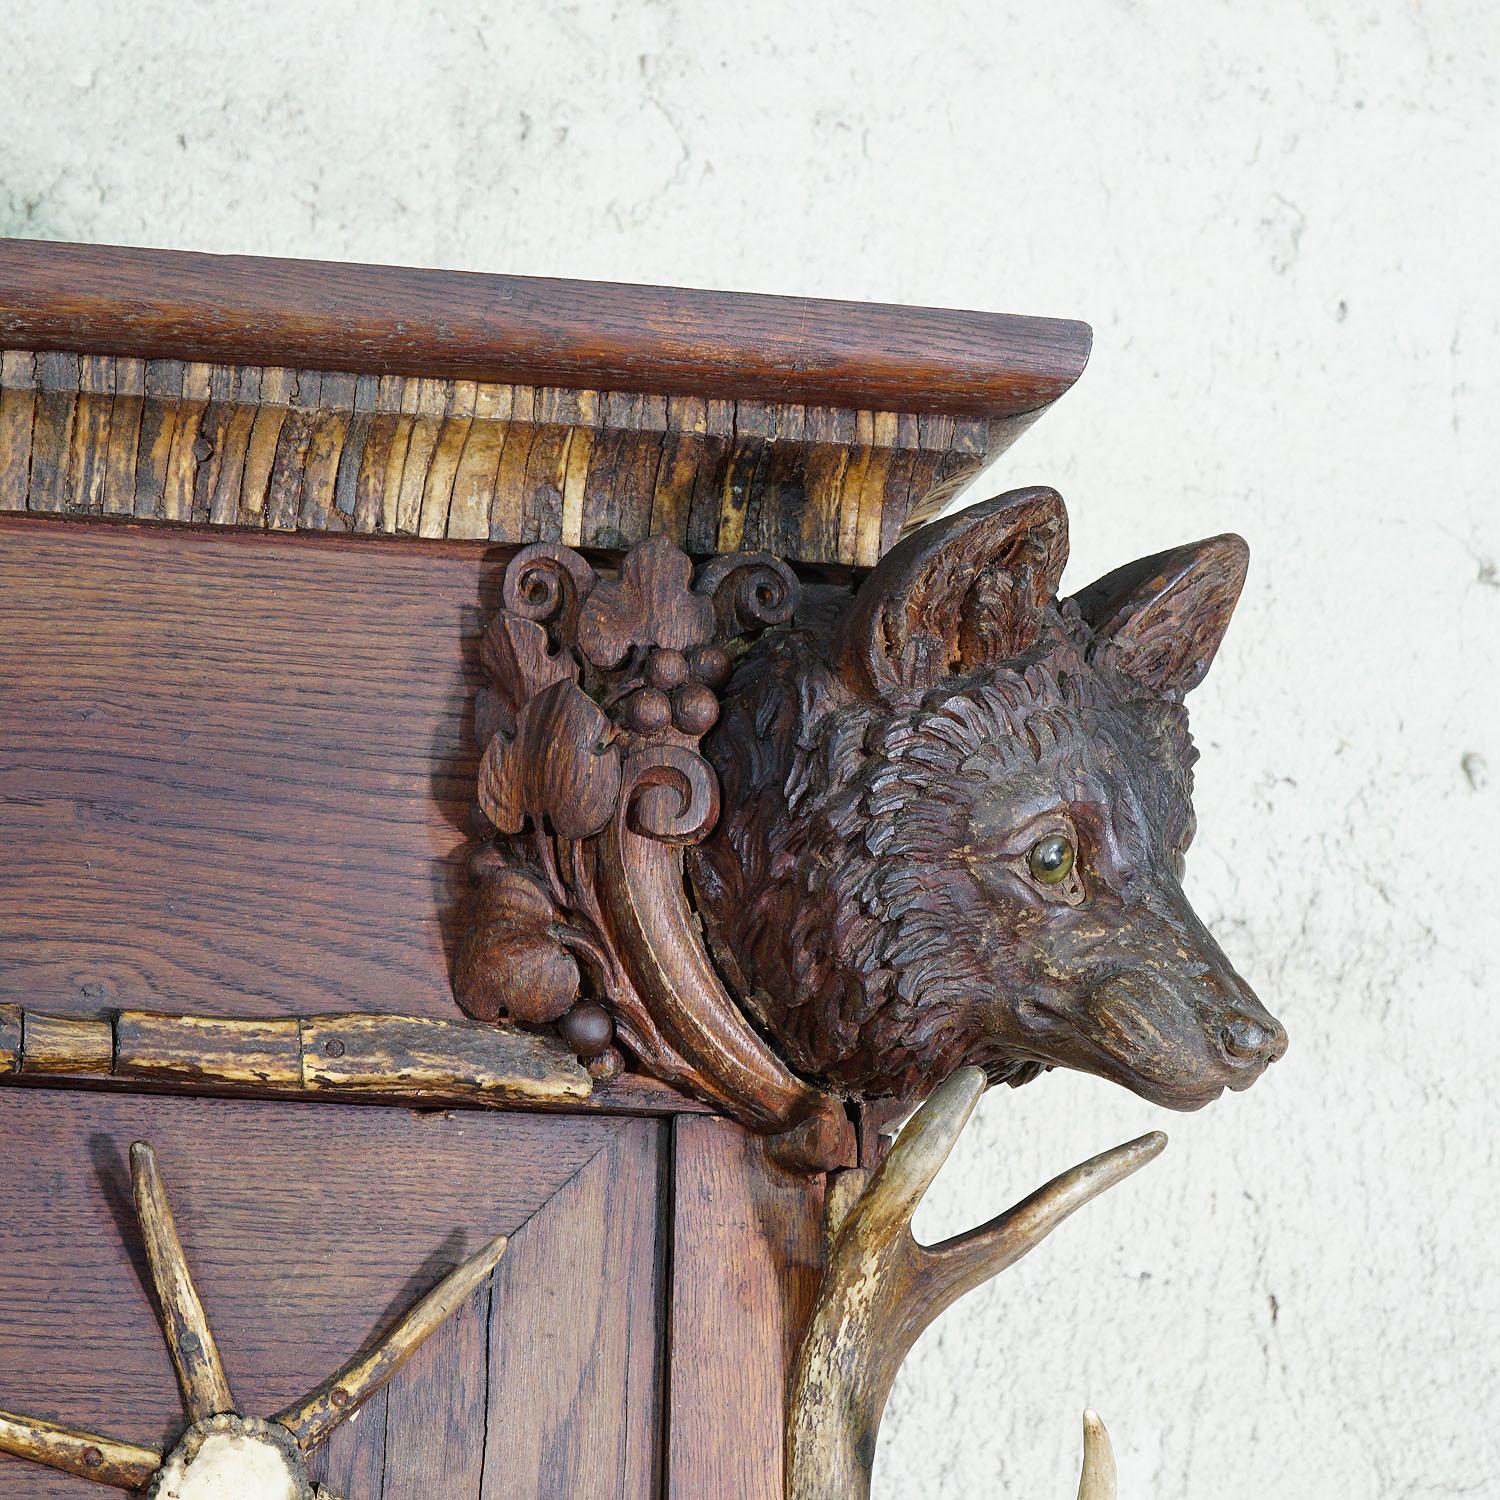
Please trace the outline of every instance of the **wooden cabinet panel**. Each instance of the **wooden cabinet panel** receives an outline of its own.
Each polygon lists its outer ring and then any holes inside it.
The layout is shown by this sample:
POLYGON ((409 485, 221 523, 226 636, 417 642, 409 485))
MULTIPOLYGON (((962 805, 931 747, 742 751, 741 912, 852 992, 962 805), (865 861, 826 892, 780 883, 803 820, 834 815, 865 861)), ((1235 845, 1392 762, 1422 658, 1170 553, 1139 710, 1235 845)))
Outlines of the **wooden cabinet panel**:
POLYGON ((465 880, 459 862, 473 802, 472 693, 484 590, 496 588, 503 559, 476 545, 216 535, 8 518, 0 521, 0 839, 7 853, 0 893, 0 994, 40 1010, 86 1014, 127 1007, 227 1014, 311 1014, 341 1009, 451 1015, 446 928, 465 880))
POLYGON ((667 1497, 679 1500, 781 1500, 786 1387, 797 1345, 815 1296, 822 1260, 821 1218, 823 1199, 821 1182, 790 1173, 770 1162, 763 1141, 724 1119, 683 1119, 675 1123, 674 1168, 673 1277, 670 1316, 670 1426, 667 1497))
MULTIPOLYGON (((426 1113, 382 1108, 131 1097, 32 1089, 0 1093, 0 1406, 135 1440, 169 1444, 183 1423, 177 1390, 145 1288, 148 1275, 130 1202, 127 1151, 134 1138, 155 1144, 195 1276, 240 1407, 270 1415, 374 1341, 412 1301, 493 1233, 514 1236, 502 1268, 375 1401, 336 1433, 325 1459, 328 1482, 349 1500, 391 1500, 416 1495, 648 1497, 656 1480, 661 1296, 655 1228, 660 1193, 662 1124, 641 1119, 426 1113), (558 1474, 578 1474, 576 1487, 557 1489, 558 1474)), ((102 1493, 96 1485, 0 1457, 0 1497, 70 1500, 102 1493)))
MULTIPOLYGON (((347 1044, 320 1023, 236 1029, 261 1055, 201 1051, 202 1019, 376 1015, 457 1019, 449 972, 470 887, 481 628, 494 613, 510 543, 547 539, 619 552, 661 533, 698 552, 769 548, 846 581, 1070 386, 1088 354, 1084 325, 968 313, 79 247, 0 244, 0 747, 0 1242, 0 1406, 146 1443, 171 1443, 184 1419, 153 1311, 126 1163, 133 1139, 154 1143, 240 1410, 270 1415, 373 1345, 420 1294, 496 1232, 513 1237, 500 1266, 387 1387, 335 1432, 314 1467, 345 1500, 780 1500, 786 1379, 820 1274, 823 1182, 773 1165, 766 1143, 654 1078, 639 1025, 631 1045, 644 1070, 564 1094, 519 1090, 505 1098, 571 1113, 450 1113, 394 1107, 392 1065, 373 1070, 381 1105, 289 1102, 324 1081, 347 1044), (132 1042, 173 1030, 171 1067, 132 1042), (227 1090, 232 1100, 97 1090, 227 1090), (188 1028, 121 1014, 186 1013, 188 1028)), ((745 1080, 811 1103, 735 1012, 684 914, 676 925, 701 963, 667 978, 702 990, 736 1082, 699 1091, 734 1112, 745 1080)), ((0 1497, 77 1500, 94 1486, 0 1457, 0 1497)), ((712 1036, 657 1072, 691 1082, 712 1036)), ((763 1099, 735 1116, 764 1125, 802 1117, 763 1099)), ((448 1094, 472 1104, 480 1067, 471 1060, 448 1094)), ((671 648, 652 652, 663 682, 684 685, 671 648)))
POLYGON ((657 1494, 663 1304, 660 1293, 668 1236, 658 1233, 664 1184, 656 1151, 670 1126, 633 1120, 520 1229, 495 1276, 495 1314, 490 1324, 488 1439, 483 1457, 483 1500, 558 1500, 559 1496, 643 1500, 657 1494))

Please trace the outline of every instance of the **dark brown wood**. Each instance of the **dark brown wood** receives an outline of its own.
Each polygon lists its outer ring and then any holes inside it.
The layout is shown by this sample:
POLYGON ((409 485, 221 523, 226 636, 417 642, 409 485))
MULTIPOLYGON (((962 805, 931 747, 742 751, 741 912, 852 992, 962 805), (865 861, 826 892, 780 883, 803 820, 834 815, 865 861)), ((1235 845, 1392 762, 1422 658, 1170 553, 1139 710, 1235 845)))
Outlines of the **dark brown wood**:
POLYGON ((0 519, 0 712, 7 751, 0 766, 0 819, 9 865, 0 893, 0 997, 38 1011, 89 1018, 117 1008, 243 1017, 317 1014, 342 1009, 453 1017, 447 941, 462 874, 476 765, 467 706, 479 681, 478 635, 507 557, 481 547, 255 538, 128 527, 103 532, 69 523, 0 519))
POLYGON ((1025 1082, 1053 1064, 1100 1073, 1159 1103, 1190 1109, 1254 1081, 1284 1051, 1287 1039, 1196 918, 1181 890, 1179 864, 1194 831, 1189 770, 1195 758, 1181 698, 1201 680, 1223 636, 1245 575, 1246 549, 1237 537, 1220 537, 1138 561, 1064 601, 1055 597, 1067 550, 1066 514, 1055 492, 1034 488, 1004 495, 925 527, 895 548, 857 589, 810 590, 801 620, 761 636, 741 658, 718 725, 703 743, 720 781, 723 811, 713 832, 689 850, 688 873, 720 971, 798 1076, 855 1094, 913 1097, 963 1063, 979 1064, 993 1081, 1025 1082))
POLYGON ((690 1090, 756 1129, 777 1134, 789 1156, 815 1171, 853 1161, 853 1133, 841 1101, 820 1093, 785 1067, 723 986, 709 958, 686 893, 681 851, 706 835, 718 814, 718 783, 696 746, 718 717, 718 694, 744 641, 791 618, 798 584, 786 565, 764 554, 727 554, 699 569, 665 537, 632 548, 613 577, 601 578, 579 553, 545 543, 521 550, 506 568, 499 612, 487 631, 482 655, 491 679, 476 711, 476 730, 485 747, 478 778, 478 804, 495 835, 472 854, 475 894, 453 972, 457 999, 474 1017, 577 1032, 579 1009, 606 1024, 588 1038, 595 1056, 609 1050, 611 1021, 626 1052, 647 1071, 690 1090))
POLYGON ((495 1236, 440 1280, 398 1318, 371 1349, 358 1354, 311 1391, 277 1414, 273 1419, 290 1433, 304 1452, 310 1452, 386 1385, 414 1354, 484 1285, 507 1249, 508 1236, 495 1236))
MULTIPOLYGON (((391 1392, 379 1391, 365 1410, 370 1422, 364 1438, 353 1450, 357 1459, 366 1444, 371 1451, 362 1467, 335 1453, 321 1464, 325 1481, 335 1494, 354 1500, 361 1495, 382 1500, 424 1500, 437 1495, 482 1497, 482 1467, 487 1446, 487 1413, 493 1291, 492 1286, 467 1299, 408 1364, 408 1376, 391 1392), (387 1449, 395 1460, 387 1465, 387 1449)), ((329 1443, 335 1443, 347 1427, 338 1427, 329 1443)))
POLYGON ((483 656, 491 681, 478 709, 480 806, 496 833, 471 862, 477 888, 455 968, 455 994, 472 1015, 556 1024, 580 1001, 605 1007, 641 1065, 782 1140, 788 1158, 816 1171, 851 1163, 857 1153, 838 1093, 909 1098, 965 1062, 1017 1084, 1058 1063, 1113 1077, 1155 1101, 1189 1109, 1253 1080, 1285 1049, 1285 1036, 1190 913, 1173 870, 1193 832, 1184 694, 1201 681, 1226 628, 1245 573, 1244 543, 1223 537, 1140 561, 1060 604, 1055 596, 1067 551, 1066 514, 1055 492, 1039 488, 1005 495, 914 533, 855 590, 817 589, 798 626, 796 579, 772 557, 726 554, 698 570, 665 538, 640 544, 606 582, 575 552, 549 545, 521 550, 509 565, 483 656), (714 729, 733 655, 739 657, 722 726, 714 729), (688 902, 680 847, 687 849, 697 902, 688 902), (697 753, 706 731, 713 767, 697 753))
POLYGON ((1010 417, 1034 411, 1059 397, 1081 373, 1091 344, 1087 325, 1066 320, 722 292, 18 240, 0 240, 0 345, 146 358, 396 374, 692 396, 740 396, 772 401, 1010 417))
MULTIPOLYGON (((184 1422, 169 1361, 156 1325, 130 1199, 128 1143, 149 1134, 169 1175, 181 1238, 237 1399, 248 1410, 279 1411, 389 1329, 416 1298, 495 1233, 510 1233, 519 1252, 536 1225, 554 1226, 534 1249, 538 1264, 553 1268, 583 1224, 602 1240, 597 1267, 496 1280, 481 1339, 426 1345, 388 1389, 337 1436, 325 1461, 329 1486, 352 1500, 383 1500, 380 1487, 356 1488, 389 1421, 384 1497, 411 1495, 454 1450, 454 1434, 400 1414, 435 1409, 449 1385, 480 1381, 454 1414, 489 1411, 491 1422, 460 1434, 495 1466, 484 1493, 553 1500, 552 1463, 610 1475, 614 1488, 587 1492, 646 1497, 658 1472, 656 1382, 662 1376, 661 1289, 653 1224, 660 1192, 662 1127, 654 1122, 512 1114, 450 1115, 381 1109, 111 1096, 48 1089, 0 1091, 0 1136, 28 1141, 0 1165, 0 1405, 140 1444, 169 1447, 184 1422), (538 1468, 523 1469, 513 1434, 531 1431, 538 1468), (524 1376, 528 1364, 557 1374, 524 1376)), ((99 1495, 89 1482, 0 1457, 0 1496, 41 1500, 99 1495)))
MULTIPOLYGON (((1066 521, 1051 491, 1022 491, 898 542, 1076 377, 1087 347, 1082 325, 707 294, 110 251, 0 248, 0 345, 0 508, 315 535, 214 537, 36 517, 0 526, 0 678, 8 761, 1 766, 0 1071, 0 1121, 51 1165, 48 1117, 72 1109, 72 1146, 90 1121, 101 1153, 129 1127, 224 1165, 206 1191, 273 1265, 316 1266, 313 1283, 262 1298, 318 1347, 315 1369, 382 1370, 375 1336, 412 1297, 390 1295, 352 1341, 317 1336, 318 1296, 369 1304, 351 1241, 383 1264, 437 1195, 471 1241, 485 1203, 516 1240, 495 1278, 328 1447, 327 1480, 350 1499, 440 1493, 778 1496, 786 1382, 823 1255, 820 1169, 855 1159, 849 1108, 866 1099, 863 1159, 879 1158, 878 1122, 959 1062, 1016 1083, 1053 1064, 1086 1067, 1182 1107, 1254 1081, 1286 1042, 1187 908, 1172 867, 1192 832, 1184 696, 1208 670, 1244 577, 1243 544, 1225 537, 1140 561, 1059 603, 1066 521), (465 1086, 531 1108, 561 1058, 570 1119, 58 1093, 47 1084, 445 1100, 465 1086), (536 1079, 490 1066, 507 1035, 543 1047, 536 1079), (611 1120, 583 1109, 674 1113, 720 1108, 764 1135, 719 1118, 611 1120), (315 1238, 350 1195, 361 1211, 332 1250, 315 1238), (449 973, 474 1016, 455 1048, 449 973), (786 559, 814 563, 799 614, 786 559), (634 1069, 694 1091, 696 1107, 634 1069)), ((45 1322, 45 1261, 0 1225, 0 1367, 40 1368, 57 1416, 83 1388, 45 1322)), ((35 1173, 13 1179, 27 1231, 61 1203, 90 1280, 89 1211, 35 1173)), ((236 1240, 187 1245, 211 1312, 230 1291, 236 1240)), ((865 1475, 890 1352, 875 1350, 850 1442, 865 1475)), ((281 1347, 246 1362, 219 1330, 236 1396, 301 1358, 281 1347)), ((889 1267, 872 1260, 825 1284, 823 1329, 846 1355, 841 1292, 889 1267)), ((902 1265, 894 1298, 903 1337, 940 1303, 902 1265)), ((78 1420, 159 1445, 173 1433, 94 1404, 78 1420)), ((855 1362, 813 1353, 800 1388, 827 1396, 855 1362)), ((102 1312, 97 1345, 129 1369, 119 1312, 102 1312)), ((973 1237, 950 1255, 949 1291, 984 1257, 973 1237)), ((306 1421, 318 1429, 340 1403, 330 1386, 306 1421)))
POLYGON ((482 1494, 525 1500, 553 1500, 559 1496, 607 1496, 615 1500, 652 1500, 659 1494, 663 1410, 667 1230, 660 1222, 666 1181, 666 1126, 640 1120, 620 1123, 605 1147, 518 1230, 495 1278, 495 1307, 487 1340, 488 1421, 482 1494))
MULTIPOLYGON (((11 861, 0 889, 0 997, 62 1020, 99 1019, 112 1010, 175 1012, 225 1020, 318 1015, 334 1007, 457 1019, 447 971, 465 879, 476 760, 468 705, 479 682, 479 627, 497 600, 508 550, 254 538, 129 527, 103 534, 65 523, 0 521, 0 715, 8 751, 0 770, 0 825, 11 861)), ((656 1113, 703 1108, 677 1092, 628 1074, 596 1087, 588 1108, 656 1113)), ((109 1076, 113 1044, 105 1028, 58 1049, 68 1073, 109 1076)), ((296 1087, 264 1056, 241 1088, 258 1094, 296 1087)), ((0 1011, 0 1074, 12 1065, 11 1030, 0 1011)), ((180 1079, 174 1086, 234 1088, 230 1079, 180 1079)), ((428 1090, 432 1102, 463 1103, 462 1094, 428 1090)))
POLYGON ((814 1299, 822 1265, 822 1179, 799 1178, 771 1162, 765 1142, 728 1121, 704 1119, 674 1124, 673 1241, 670 1347, 670 1419, 665 1500, 696 1500, 733 1496, 735 1500, 782 1500, 782 1459, 787 1391, 797 1347, 814 1299))

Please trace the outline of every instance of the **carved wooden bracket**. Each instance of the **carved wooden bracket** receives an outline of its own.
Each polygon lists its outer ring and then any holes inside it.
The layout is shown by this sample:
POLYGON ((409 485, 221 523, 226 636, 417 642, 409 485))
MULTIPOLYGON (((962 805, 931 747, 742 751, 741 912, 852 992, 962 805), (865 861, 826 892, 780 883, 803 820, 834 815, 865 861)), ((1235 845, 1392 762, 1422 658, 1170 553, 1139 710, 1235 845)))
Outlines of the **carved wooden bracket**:
POLYGON ((1285 1035, 1204 931, 1181 891, 1181 858, 1192 837, 1191 746, 1182 698, 1204 678, 1245 577, 1245 544, 1223 536, 1138 560, 1065 600, 1056 595, 1067 552, 1066 512, 1051 489, 1014 491, 929 525, 896 546, 859 586, 808 586, 801 608, 788 566, 767 554, 721 556, 699 569, 665 537, 643 541, 607 579, 569 548, 537 543, 512 559, 482 653, 490 684, 478 702, 479 803, 495 834, 475 854, 476 901, 454 974, 457 997, 472 1016, 557 1029, 600 1078, 623 1067, 616 1037, 646 1071, 693 1092, 763 1133, 796 1131, 794 1157, 824 1167, 849 1153, 841 1096, 915 1098, 956 1067, 975 1063, 994 1082, 1024 1083, 1052 1065, 1087 1068, 1179 1109, 1249 1085, 1285 1050, 1285 1035))
POLYGON ((762 630, 791 620, 798 584, 786 564, 766 554, 721 555, 699 569, 670 541, 656 536, 630 551, 615 577, 602 578, 578 552, 546 542, 521 549, 505 571, 500 612, 485 633, 482 653, 489 684, 476 705, 476 733, 483 748, 478 802, 494 833, 474 852, 474 911, 455 964, 455 994, 471 1016, 556 1028, 599 1078, 613 1077, 624 1066, 617 1040, 651 1073, 711 1101, 756 1130, 782 1136, 787 1159, 821 1169, 852 1158, 852 1132, 841 1101, 794 1075, 747 1020, 710 962, 687 891, 681 851, 711 832, 719 813, 719 779, 699 751, 699 739, 714 726, 735 653, 762 630))

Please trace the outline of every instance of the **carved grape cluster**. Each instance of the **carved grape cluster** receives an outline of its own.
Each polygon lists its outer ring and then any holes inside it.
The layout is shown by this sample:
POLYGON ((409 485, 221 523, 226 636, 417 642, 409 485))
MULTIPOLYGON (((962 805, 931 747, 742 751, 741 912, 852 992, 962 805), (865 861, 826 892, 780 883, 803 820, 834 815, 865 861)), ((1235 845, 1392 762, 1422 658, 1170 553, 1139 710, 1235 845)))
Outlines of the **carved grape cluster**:
POLYGON ((621 705, 623 722, 638 734, 656 734, 670 726, 685 735, 696 738, 708 732, 716 722, 720 711, 717 691, 727 684, 731 670, 729 654, 720 646, 701 642, 684 652, 669 648, 655 648, 649 654, 644 668, 645 684, 628 695, 621 705))

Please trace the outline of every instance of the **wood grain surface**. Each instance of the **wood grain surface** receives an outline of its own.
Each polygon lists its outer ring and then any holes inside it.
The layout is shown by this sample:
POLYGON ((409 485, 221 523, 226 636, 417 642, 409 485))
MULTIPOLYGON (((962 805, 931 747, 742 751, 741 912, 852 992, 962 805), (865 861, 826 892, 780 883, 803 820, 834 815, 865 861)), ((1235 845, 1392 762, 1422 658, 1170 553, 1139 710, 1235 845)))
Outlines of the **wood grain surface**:
MULTIPOLYGON (((328 1483, 349 1500, 380 1500, 435 1494, 555 1500, 554 1465, 611 1480, 576 1493, 646 1497, 656 1472, 659 1275, 652 1226, 658 1205, 662 1126, 646 1121, 482 1115, 177 1099, 110 1098, 50 1090, 0 1092, 0 1138, 27 1144, 0 1159, 0 1405, 151 1444, 169 1442, 183 1423, 179 1395, 146 1290, 149 1277, 130 1199, 128 1144, 149 1136, 167 1174, 182 1240, 238 1401, 250 1411, 273 1412, 292 1402, 381 1334, 412 1301, 494 1233, 510 1233, 519 1256, 332 1441, 324 1459, 328 1483)), ((98 1495, 93 1484, 0 1458, 0 1496, 46 1500, 98 1495)))
MULTIPOLYGON (((496 1314, 490 1327, 487 1446, 484 1458, 484 1496, 518 1500, 595 1496, 615 1500, 647 1500, 658 1493, 667 1232, 663 1220, 667 1123, 622 1121, 606 1146, 539 1209, 516 1235, 495 1277, 496 1314), (534 1309, 524 1319, 497 1310, 513 1305, 534 1309)), ((449 1494, 446 1485, 425 1492, 449 1494)))
POLYGON ((710 291, 5 239, 0 247, 0 343, 18 347, 161 359, 408 375, 893 410, 1011 416, 1043 408, 1073 384, 1087 359, 1091 335, 1086 325, 1068 320, 710 291))
POLYGON ((479 545, 332 543, 114 527, 108 534, 66 523, 0 520, 0 825, 8 871, 0 887, 0 996, 39 1011, 90 1017, 116 1007, 255 1017, 354 1009, 453 1018, 446 943, 476 772, 469 711, 483 601, 498 560, 479 545))
POLYGON ((822 1261, 822 1179, 808 1179, 771 1164, 764 1141, 726 1120, 684 1119, 673 1123, 673 1265, 670 1310, 670 1411, 665 1494, 669 1500, 781 1500, 787 1387, 800 1336, 815 1299, 822 1261))
MULTIPOLYGON (((508 549, 217 534, 119 524, 106 532, 62 521, 0 519, 0 830, 9 861, 0 896, 0 1001, 67 1021, 134 1009, 233 1018, 322 1015, 341 1010, 461 1019, 448 979, 477 765, 471 734, 480 626, 493 608, 508 549)), ((663 1113, 702 1107, 675 1091, 629 1074, 595 1089, 589 1107, 663 1113)), ((13 1070, 12 1022, 0 1010, 0 1076, 13 1070)), ((59 1032, 59 1055, 76 1074, 80 1047, 59 1032)), ((100 1032, 97 1073, 109 1075, 112 1043, 100 1032)), ((250 1092, 276 1092, 270 1080, 249 1080, 250 1092)))

